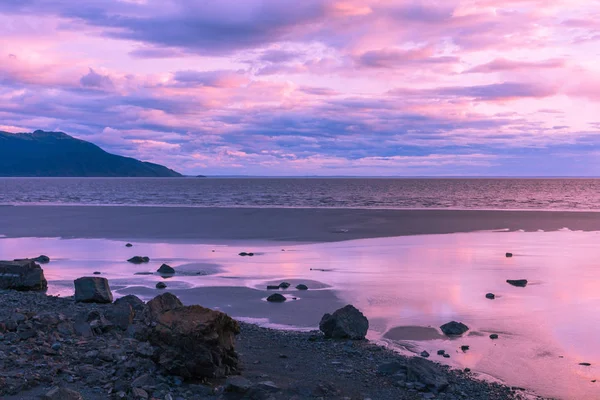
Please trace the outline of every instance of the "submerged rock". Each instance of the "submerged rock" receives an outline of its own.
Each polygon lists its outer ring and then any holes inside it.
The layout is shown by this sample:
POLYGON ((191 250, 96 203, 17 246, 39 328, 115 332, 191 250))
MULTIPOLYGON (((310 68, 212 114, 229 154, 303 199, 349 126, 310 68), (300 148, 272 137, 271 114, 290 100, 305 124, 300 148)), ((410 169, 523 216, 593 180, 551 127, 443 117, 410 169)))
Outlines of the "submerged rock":
POLYGON ((279 284, 279 287, 283 289, 286 289, 290 287, 290 283, 286 282, 283 282, 279 284))
POLYGON ((175 270, 170 266, 166 264, 162 264, 160 268, 157 271, 158 273, 166 275, 170 275, 175 274, 175 270))
POLYGON ((143 256, 145 257, 139 256, 135 256, 127 260, 129 262, 134 264, 138 264, 147 263, 150 261, 149 257, 143 256))
POLYGON ((302 284, 298 284, 296 287, 297 290, 308 290, 308 287, 306 285, 302 284))
POLYGON ((514 286, 519 287, 526 287, 528 283, 529 282, 525 279, 519 279, 517 280, 506 280, 506 282, 514 286))
POLYGON ((14 261, 0 261, 0 289, 9 289, 21 291, 39 291, 47 289, 47 282, 44 276, 43 269, 32 260, 16 260, 14 261))
POLYGON ((267 290, 278 290, 280 287, 277 285, 268 285, 267 288, 267 290))
POLYGON ((491 293, 487 293, 485 297, 488 299, 495 299, 495 294, 491 293))
POLYGON ((513 257, 513 254, 509 252, 507 252, 505 256, 508 258, 513 257))
POLYGON ((326 338, 335 338, 339 339, 346 338, 354 340, 360 340, 365 338, 369 325, 368 319, 357 309, 351 305, 346 305, 346 306, 336 311, 332 314, 325 314, 322 318, 319 325, 319 329, 324 333, 326 338))
POLYGON ((499 336, 496 334, 492 334, 488 337, 490 337, 490 339, 498 339, 499 336))
POLYGON ((128 247, 132 247, 134 246, 130 243, 128 243, 124 246, 128 247))
POLYGON ((426 351, 422 351, 420 354, 422 357, 427 358, 431 355, 426 351))
POLYGON ((285 302, 287 299, 282 295, 278 293, 275 293, 267 297, 267 301, 272 302, 285 302))
POLYGON ((156 284, 156 288, 159 289, 164 289, 168 286, 163 282, 159 282, 156 284))
POLYGON ((445 324, 440 327, 440 328, 445 335, 450 336, 458 336, 463 334, 469 330, 468 326, 460 322, 452 321, 450 322, 445 324))
POLYGON ((113 299, 112 293, 110 289, 108 281, 106 278, 98 277, 84 277, 76 279, 74 282, 75 288, 75 302, 98 303, 112 303, 113 299))

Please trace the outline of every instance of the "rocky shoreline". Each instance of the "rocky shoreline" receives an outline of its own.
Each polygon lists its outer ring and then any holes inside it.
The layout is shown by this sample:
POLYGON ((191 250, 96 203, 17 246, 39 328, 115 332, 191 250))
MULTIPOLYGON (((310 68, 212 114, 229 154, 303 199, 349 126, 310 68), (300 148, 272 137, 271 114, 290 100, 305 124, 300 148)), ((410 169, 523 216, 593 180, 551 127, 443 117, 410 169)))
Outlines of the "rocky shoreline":
MULTIPOLYGON (((475 379, 469 372, 453 370, 420 357, 407 358, 364 340, 355 341, 328 339, 320 332, 300 332, 278 331, 240 323, 235 345, 237 367, 232 376, 216 378, 184 378, 166 370, 159 353, 165 349, 143 336, 148 314, 155 307, 138 301, 133 297, 108 304, 74 302, 74 298, 59 298, 36 292, 22 292, 0 289, 0 398, 8 400, 25 399, 166 399, 308 399, 312 398, 351 399, 511 399, 533 398, 520 390, 475 379), (131 318, 123 314, 123 304, 133 304, 131 318)), ((198 349, 190 352, 189 357, 199 357, 198 349)))

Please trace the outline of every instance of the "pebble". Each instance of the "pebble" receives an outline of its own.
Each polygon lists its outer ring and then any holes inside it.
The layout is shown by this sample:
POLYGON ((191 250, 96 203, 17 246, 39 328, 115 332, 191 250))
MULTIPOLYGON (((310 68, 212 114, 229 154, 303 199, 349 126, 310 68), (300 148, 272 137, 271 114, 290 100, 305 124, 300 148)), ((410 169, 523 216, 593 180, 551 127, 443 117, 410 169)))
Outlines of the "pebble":
POLYGON ((491 293, 487 293, 485 297, 488 299, 495 299, 495 294, 491 293))
POLYGON ((498 335, 496 334, 492 334, 488 337, 490 337, 490 339, 498 339, 498 335))
POLYGON ((462 345, 461 348, 462 351, 465 352, 468 350, 469 350, 470 347, 467 345, 462 345))

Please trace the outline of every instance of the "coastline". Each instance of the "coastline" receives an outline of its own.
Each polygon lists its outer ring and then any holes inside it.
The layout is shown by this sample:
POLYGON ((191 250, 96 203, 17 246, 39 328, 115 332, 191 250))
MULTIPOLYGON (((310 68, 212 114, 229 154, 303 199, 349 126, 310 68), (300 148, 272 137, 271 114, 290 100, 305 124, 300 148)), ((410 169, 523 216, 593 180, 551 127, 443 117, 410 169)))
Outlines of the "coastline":
POLYGON ((0 235, 10 238, 29 237, 48 237, 96 239, 190 241, 210 243, 226 241, 273 241, 307 243, 332 242, 359 239, 430 234, 462 233, 478 231, 505 230, 510 231, 555 231, 565 228, 572 230, 600 231, 600 212, 566 211, 536 211, 420 210, 261 208, 196 208, 174 207, 91 206, 0 206, 0 235))

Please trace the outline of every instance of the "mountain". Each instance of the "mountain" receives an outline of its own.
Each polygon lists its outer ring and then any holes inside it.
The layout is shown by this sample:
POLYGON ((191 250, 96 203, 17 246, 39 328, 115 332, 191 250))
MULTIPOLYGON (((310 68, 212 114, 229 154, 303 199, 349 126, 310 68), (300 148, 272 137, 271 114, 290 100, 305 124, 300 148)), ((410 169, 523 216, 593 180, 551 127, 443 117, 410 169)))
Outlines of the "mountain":
POLYGON ((0 176, 23 177, 178 177, 182 175, 164 166, 108 153, 92 143, 77 139, 61 132, 47 132, 38 130, 32 133, 20 133, 16 134, 0 131, 0 176))

